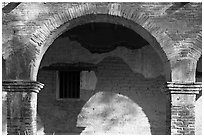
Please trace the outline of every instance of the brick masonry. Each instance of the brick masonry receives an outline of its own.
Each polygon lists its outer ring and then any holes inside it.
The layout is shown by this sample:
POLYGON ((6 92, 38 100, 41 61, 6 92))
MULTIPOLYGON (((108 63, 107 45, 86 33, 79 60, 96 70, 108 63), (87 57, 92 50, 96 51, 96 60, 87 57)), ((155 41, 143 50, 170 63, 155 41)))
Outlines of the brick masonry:
MULTIPOLYGON (((19 61, 20 64, 30 64, 31 67, 22 72, 23 68, 14 64, 10 65, 17 69, 19 73, 26 73, 25 77, 19 76, 20 79, 30 79, 35 80, 36 78, 38 67, 45 51, 58 36, 69 28, 72 21, 76 19, 80 20, 83 16, 96 15, 106 15, 107 17, 100 20, 100 21, 107 22, 115 17, 120 19, 114 23, 120 23, 134 30, 142 36, 158 51, 159 55, 167 61, 169 59, 174 58, 178 59, 183 58, 198 60, 201 54, 201 37, 202 39, 201 30, 202 26, 201 15, 202 8, 201 3, 189 3, 178 9, 170 8, 175 4, 170 2, 170 3, 116 3, 60 3, 22 3, 9 14, 3 14, 3 26, 4 24, 3 35, 3 57, 8 60, 15 60, 12 56, 13 53, 17 54, 15 50, 21 49, 19 55, 23 55, 30 60, 19 61), (18 46, 12 44, 15 37, 18 37, 23 44, 19 44, 18 46), (136 27, 131 27, 130 23, 126 22, 132 22, 136 27), (25 54, 25 49, 27 49, 27 54, 25 54), (15 23, 13 20, 15 18, 15 23), (26 57, 30 55, 33 56, 26 57), (36 10, 29 10, 34 9, 36 10)), ((74 25, 80 25, 79 23, 74 25)), ((17 73, 12 75, 18 75, 17 73)), ((14 77, 10 78, 14 80, 14 77)))
POLYGON ((196 94, 198 94, 200 90, 201 92, 201 83, 196 83, 192 84, 186 83, 178 83, 168 82, 168 85, 169 91, 171 95, 171 134, 174 135, 195 135, 195 112, 196 94))
POLYGON ((2 14, 3 32, 3 38, 2 49, 3 57, 6 61, 6 74, 5 79, 13 79, 36 80, 37 72, 42 58, 46 50, 59 35, 68 29, 70 29, 75 19, 82 19, 83 16, 96 15, 96 21, 101 21, 99 14, 107 16, 103 22, 108 22, 115 17, 119 18, 116 22, 120 22, 124 25, 134 30, 142 36, 156 49, 158 53, 165 61, 170 60, 172 72, 172 81, 179 81, 186 82, 188 81, 195 82, 195 71, 196 63, 202 52, 202 33, 201 35, 202 27, 202 3, 189 3, 182 7, 178 8, 172 8, 174 3, 168 3, 22 3, 11 12, 2 14), (186 68, 185 73, 181 68, 186 68), (177 72, 180 72, 176 78, 177 72), (161 56, 163 52, 165 56, 161 56), (138 27, 130 27, 132 26, 137 26, 138 27), (131 25, 131 21, 134 25, 131 25))
POLYGON ((6 104, 7 124, 7 134, 10 135, 31 135, 36 134, 37 124, 37 117, 36 113, 37 101, 37 93, 43 86, 41 83, 28 81, 3 81, 3 92, 6 92, 6 97, 5 95, 6 100, 4 99, 5 100, 7 105, 6 104))
POLYGON ((173 135, 194 135, 195 133, 195 115, 194 110, 195 106, 193 105, 186 105, 184 106, 172 106, 171 111, 171 125, 172 129, 171 131, 173 135))

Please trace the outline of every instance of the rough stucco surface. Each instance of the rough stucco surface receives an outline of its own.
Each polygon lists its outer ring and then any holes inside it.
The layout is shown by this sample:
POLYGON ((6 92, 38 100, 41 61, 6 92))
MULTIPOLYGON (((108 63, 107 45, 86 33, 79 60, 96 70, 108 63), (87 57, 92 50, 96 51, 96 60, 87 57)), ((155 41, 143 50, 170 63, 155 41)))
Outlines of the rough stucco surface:
MULTIPOLYGON (((81 89, 80 94, 80 100, 56 100, 56 72, 52 71, 40 70, 38 76, 38 80, 46 85, 38 95, 38 113, 44 125, 44 129, 45 134, 79 134, 83 132, 83 128, 77 127, 77 118, 86 102, 95 94, 101 91, 111 93, 124 95, 133 101, 136 105, 134 108, 138 105, 143 111, 142 115, 148 119, 151 134, 166 134, 167 125, 166 124, 166 94, 162 90, 166 79, 162 76, 162 72, 158 72, 153 69, 157 66, 161 66, 162 71, 162 64, 159 58, 152 50, 145 46, 141 51, 131 50, 121 47, 121 51, 119 47, 109 53, 97 54, 92 54, 75 42, 70 45, 68 41, 63 44, 62 39, 60 41, 56 41, 47 52, 43 58, 41 66, 47 66, 53 63, 62 62, 72 63, 83 62, 95 63, 97 66, 95 73, 97 80, 95 87, 95 90, 87 90, 81 89), (156 62, 146 61, 145 59, 151 58, 151 56, 154 56, 154 60, 158 60, 156 62), (141 60, 135 58, 142 55, 141 60), (143 66, 142 70, 137 66, 143 66), (148 71, 140 71, 145 70, 145 66, 148 71), (146 53, 142 54, 145 51, 146 53)), ((123 127, 116 124, 112 126, 119 129, 123 127)), ((127 131, 123 131, 123 133, 127 133, 127 131)), ((97 101, 94 98, 93 101, 97 101)), ((87 117, 91 117, 88 114, 87 117)), ((131 124, 128 121, 127 124, 131 124)), ((145 133, 149 134, 149 130, 148 132, 145 133)), ((94 86, 94 81, 92 81, 94 86)))

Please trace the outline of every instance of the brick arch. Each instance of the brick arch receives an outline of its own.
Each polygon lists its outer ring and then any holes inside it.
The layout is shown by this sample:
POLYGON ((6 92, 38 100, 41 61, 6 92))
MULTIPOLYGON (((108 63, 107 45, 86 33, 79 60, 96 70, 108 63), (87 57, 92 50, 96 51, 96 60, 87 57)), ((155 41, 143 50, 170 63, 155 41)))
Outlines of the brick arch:
POLYGON ((57 13, 52 16, 41 25, 32 35, 29 42, 38 47, 39 52, 40 51, 35 63, 34 68, 31 69, 31 74, 35 77, 37 76, 37 72, 42 58, 46 51, 55 39, 58 37, 64 32, 78 25, 81 25, 86 23, 95 22, 105 22, 117 24, 122 25, 133 30, 141 36, 156 50, 158 54, 161 58, 168 71, 170 71, 169 56, 173 51, 173 47, 172 46, 174 43, 166 34, 164 29, 156 24, 154 21, 143 12, 138 11, 137 9, 127 8, 123 4, 115 3, 111 3, 107 5, 103 5, 103 6, 92 3, 87 3, 78 5, 61 12, 57 13))
POLYGON ((197 34, 196 38, 191 41, 192 44, 191 49, 192 49, 190 53, 192 55, 192 59, 193 57, 197 62, 199 60, 202 55, 202 31, 201 31, 197 34))
POLYGON ((176 58, 174 57, 180 58, 194 60, 196 62, 197 62, 202 54, 202 32, 200 32, 202 31, 198 32, 195 38, 186 38, 186 39, 175 44, 175 48, 179 49, 180 50, 175 50, 174 53, 170 54, 169 55, 170 59, 171 57, 174 58, 172 57, 176 58))

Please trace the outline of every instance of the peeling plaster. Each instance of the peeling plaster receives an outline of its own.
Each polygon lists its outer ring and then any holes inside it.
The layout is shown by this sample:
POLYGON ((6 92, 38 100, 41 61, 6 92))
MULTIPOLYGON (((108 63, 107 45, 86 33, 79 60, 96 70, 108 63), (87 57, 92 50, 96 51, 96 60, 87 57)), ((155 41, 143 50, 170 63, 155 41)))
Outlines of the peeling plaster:
POLYGON ((11 15, 15 16, 17 20, 22 20, 27 22, 28 21, 34 20, 42 13, 49 13, 49 8, 45 6, 45 5, 38 2, 34 2, 26 3, 24 2, 22 3, 16 8, 12 11, 11 11, 10 15, 11 15), (33 10, 34 9, 36 10, 33 10))
POLYGON ((112 56, 114 57, 118 57, 122 58, 125 63, 127 63, 133 72, 143 74, 145 78, 154 78, 161 75, 164 75, 163 65, 161 60, 160 58, 151 46, 148 45, 143 47, 139 49, 132 50, 125 47, 118 47, 110 52, 98 54, 99 53, 92 53, 87 49, 81 46, 81 44, 76 41, 70 41, 68 37, 64 38, 61 38, 54 41, 54 42, 47 51, 44 56, 41 63, 41 68, 44 66, 48 66, 55 63, 74 63, 83 62, 88 63, 97 64, 103 60, 104 58, 112 56))

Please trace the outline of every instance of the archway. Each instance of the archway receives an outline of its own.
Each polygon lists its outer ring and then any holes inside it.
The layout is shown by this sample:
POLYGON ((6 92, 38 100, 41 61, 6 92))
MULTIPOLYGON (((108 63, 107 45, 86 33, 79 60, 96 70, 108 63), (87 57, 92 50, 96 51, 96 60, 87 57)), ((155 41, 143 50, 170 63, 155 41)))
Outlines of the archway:
MULTIPOLYGON (((152 134, 166 134, 165 123, 166 125, 166 111, 165 102, 166 104, 165 93, 160 88, 165 82, 164 73, 162 73, 165 69, 161 59, 155 50, 141 37, 133 31, 120 25, 116 26, 110 23, 88 23, 83 25, 77 26, 64 33, 57 38, 49 48, 45 54, 41 63, 40 72, 38 76, 38 80, 46 85, 42 92, 39 93, 38 100, 38 108, 40 115, 50 111, 50 109, 44 110, 45 108, 52 108, 52 110, 56 109, 57 112, 56 117, 61 118, 65 115, 67 115, 68 106, 73 115, 76 115, 89 98, 95 93, 101 91, 114 92, 123 94, 132 99, 142 107, 150 121, 152 134), (76 100, 69 103, 66 100, 56 101, 56 90, 57 86, 56 81, 56 73, 51 71, 59 70, 60 62, 62 70, 67 64, 68 66, 85 63, 91 63, 90 70, 93 65, 97 68, 95 73, 98 81, 96 86, 84 86, 81 91, 82 100, 77 102, 76 100), (144 91, 140 96, 130 95, 137 91, 137 92, 144 91), (119 45, 114 45, 115 41, 120 41, 120 40, 128 42, 126 43, 116 43, 119 45), (113 84, 106 87, 105 84, 112 82, 113 84), (50 103, 46 103, 46 98, 50 100, 50 103), (95 41, 90 38, 95 35, 95 41), (154 125, 154 122, 160 122, 160 124, 154 125), (60 108, 63 106, 66 107, 67 104, 67 109, 60 108), (156 121, 159 115, 161 120, 156 121), (113 38, 108 39, 112 33, 113 38), (73 108, 70 104, 74 105, 76 109, 73 108), (117 78, 120 74, 121 72, 121 77, 117 78), (76 35, 79 37, 77 41, 76 35), (152 86, 156 83, 156 87, 152 86), (93 91, 91 87, 97 87, 93 89, 93 91), (120 90, 116 88, 120 86, 120 90), (60 112, 63 116, 59 116, 60 112), (118 32, 125 32, 122 34, 118 32), (130 34, 134 36, 131 38, 130 34), (86 43, 82 41, 87 40, 86 43), (121 83, 127 84, 126 86, 121 83), (86 45, 87 42, 90 45, 86 45), (131 43, 135 43, 132 46, 131 43), (160 105, 160 107, 156 106, 160 105)), ((43 117, 42 119, 46 124, 47 133, 49 133, 56 130, 55 134, 60 134, 59 128, 49 127, 49 121, 46 121, 47 118, 43 117)), ((77 130, 76 127, 71 127, 66 130, 77 130)), ((74 124, 75 118, 71 118, 72 120, 70 126, 74 124)), ((88 81, 83 85, 90 85, 88 81)), ((72 69, 70 66, 66 69, 72 69)), ((51 112, 54 116, 55 112, 51 112)))
MULTIPOLYGON (((30 62, 30 60, 29 60, 25 63, 27 65, 24 66, 28 66, 26 63, 27 63, 28 61, 29 66, 29 67, 27 71, 23 74, 28 75, 22 79, 29 79, 36 80, 37 73, 39 66, 40 63, 43 56, 46 51, 46 48, 45 43, 49 41, 49 38, 53 36, 53 40, 57 37, 56 34, 61 31, 57 31, 60 29, 65 30, 68 25, 64 25, 67 24, 73 20, 84 16, 88 16, 90 14, 100 15, 101 14, 126 19, 132 21, 145 29, 150 32, 151 36, 155 37, 157 42, 159 42, 162 49, 161 51, 165 51, 165 58, 167 55, 167 60, 171 58, 171 52, 176 48, 172 48, 174 47, 169 45, 173 44, 170 38, 165 34, 165 30, 162 30, 162 28, 158 27, 150 18, 145 15, 145 12, 138 12, 138 11, 134 9, 132 10, 128 8, 124 8, 123 4, 113 3, 104 4, 102 7, 100 3, 98 4, 92 4, 88 3, 86 4, 80 4, 76 6, 71 6, 71 8, 69 8, 63 11, 63 13, 57 13, 52 16, 48 17, 49 18, 45 22, 40 25, 39 29, 35 29, 38 30, 30 35, 32 35, 29 40, 30 40, 31 44, 30 47, 34 46, 33 51, 34 55, 36 50, 37 51, 39 51, 39 54, 36 52, 36 56, 32 57, 36 62, 30 62), (30 65, 31 67, 31 72, 30 69, 30 65), (45 30, 48 29, 50 30, 45 30), (164 41, 162 40, 165 39, 164 41)), ((12 57, 11 62, 15 63, 15 59, 16 58, 12 57)), ((184 69, 188 64, 188 62, 185 62, 184 69)), ((184 52, 185 54, 183 55, 189 55, 188 52, 184 52)), ((184 131, 182 134, 189 134, 184 131)), ((21 83, 18 85, 22 85, 24 86, 25 85, 21 83)), ((194 134, 193 130, 190 134, 194 134)), ((172 99, 172 101, 176 100, 177 99, 172 99)), ((182 65, 182 62, 178 63, 182 65)), ((47 48, 48 48, 50 44, 49 43, 47 48)), ((184 82, 186 82, 185 79, 184 77, 184 82)), ((181 85, 177 84, 179 88, 179 86, 181 85)), ((19 62, 23 62, 24 61, 19 61, 19 62)), ((26 59, 22 58, 22 60, 26 59)), ((167 66, 167 68, 171 68, 169 67, 167 66)), ((185 72, 181 74, 185 74, 185 72)), ((34 82, 35 84, 38 82, 34 82)), ((171 119, 172 121, 175 119, 171 119)), ((194 45, 195 43, 191 44, 194 45)), ((183 53, 182 50, 181 53, 183 53)), ((182 69, 181 72, 183 72, 182 69)), ((21 69, 16 69, 19 70, 21 69)), ((16 103, 19 104, 21 103, 16 103)))
POLYGON ((30 43, 36 45, 39 50, 39 56, 38 54, 34 65, 31 71, 34 81, 36 78, 39 66, 44 54, 54 40, 60 35, 64 32, 74 27, 75 26, 87 23, 94 22, 105 22, 122 25, 133 30, 145 39, 156 51, 161 58, 164 64, 167 71, 166 78, 170 81, 170 64, 168 61, 168 57, 171 53, 173 47, 168 45, 173 45, 173 41, 166 35, 165 31, 146 15, 142 12, 140 12, 136 9, 128 11, 122 4, 116 3, 111 3, 107 5, 101 5, 97 8, 98 5, 93 3, 88 3, 76 6, 75 6, 67 11, 64 11, 53 16, 43 24, 36 31, 30 39, 30 43))
MULTIPOLYGON (((31 38, 32 43, 35 44, 39 45, 39 51, 40 51, 35 62, 35 66, 31 69, 31 73, 33 77, 33 79, 37 79, 36 78, 40 64, 46 52, 49 48, 51 44, 55 41, 55 39, 59 37, 64 33, 78 26, 90 23, 109 23, 123 26, 133 31, 138 34, 145 40, 149 43, 153 49, 159 56, 162 66, 164 67, 166 80, 169 81, 170 79, 170 65, 168 60, 168 56, 166 53, 168 49, 168 54, 171 50, 171 46, 167 46, 173 44, 170 42, 172 42, 159 26, 158 26, 150 19, 144 14, 142 13, 138 13, 134 11, 134 13, 130 13, 127 11, 125 11, 127 15, 123 14, 119 15, 111 12, 107 13, 102 13, 96 9, 96 13, 87 13, 83 11, 82 12, 84 13, 80 13, 76 11, 78 10, 72 11, 71 19, 69 14, 69 13, 66 12, 61 14, 61 13, 57 14, 52 17, 38 29, 36 33, 35 32, 31 38), (70 18, 66 21, 62 21, 63 19, 61 18, 70 18), (46 32, 47 34, 43 33, 46 32)), ((122 9, 115 9, 120 11, 122 9)), ((114 5, 116 4, 111 4, 114 5)))

